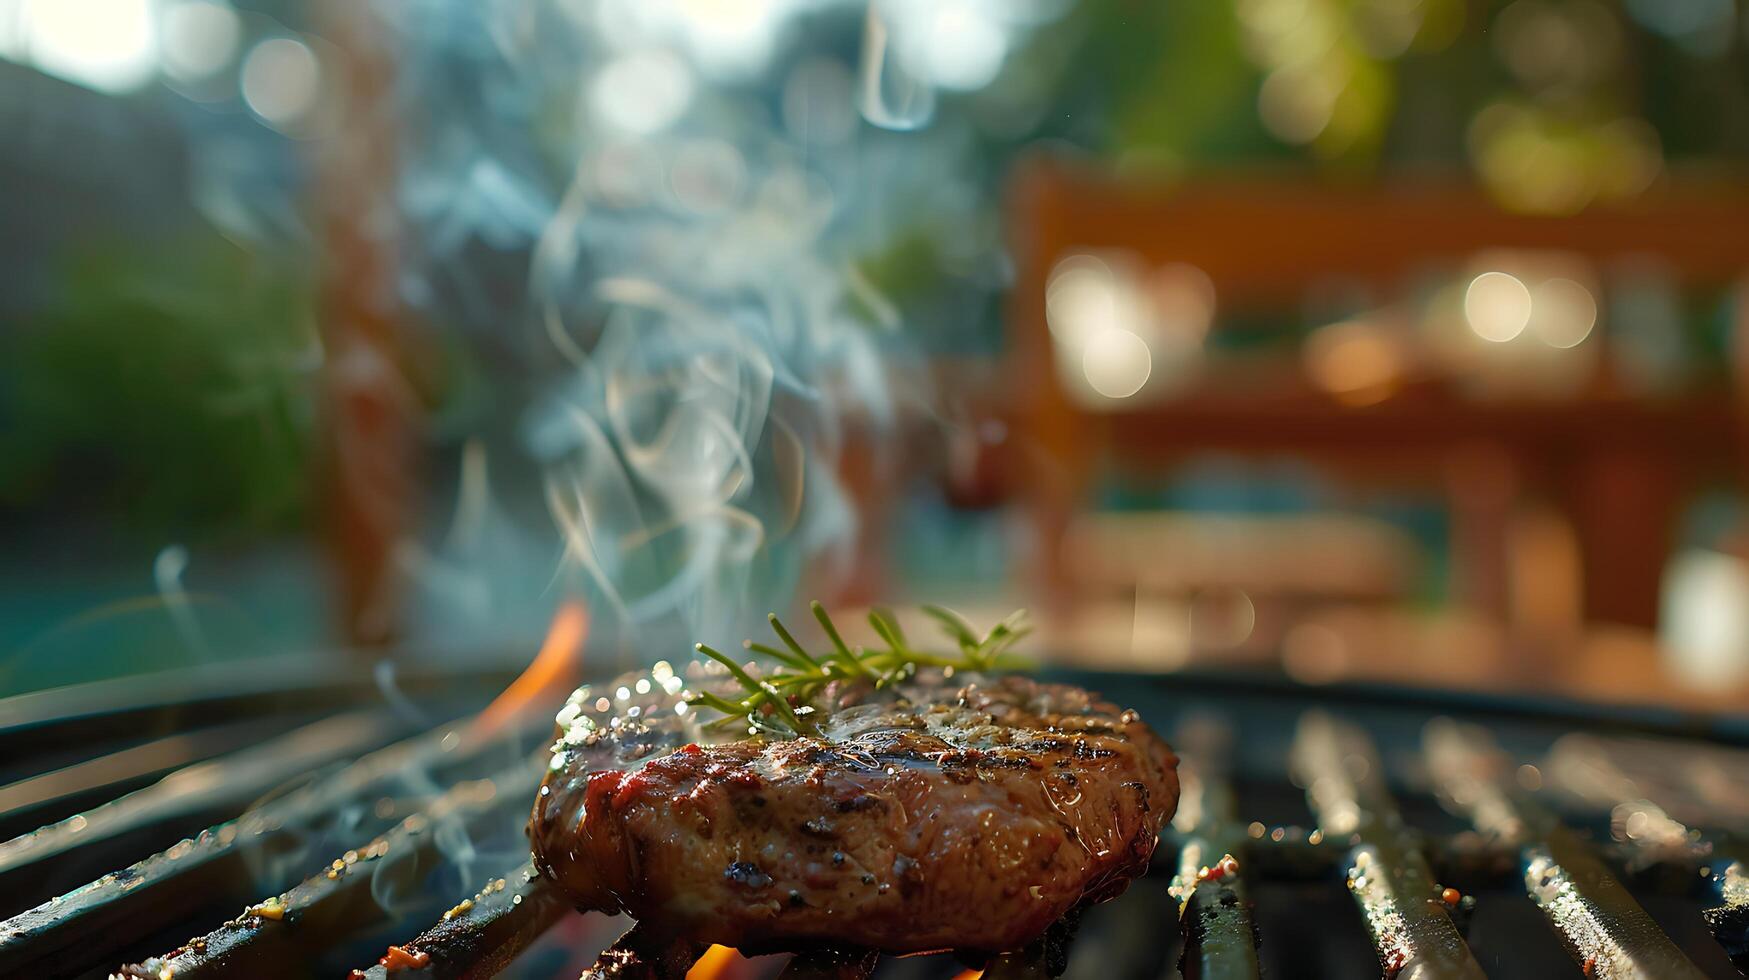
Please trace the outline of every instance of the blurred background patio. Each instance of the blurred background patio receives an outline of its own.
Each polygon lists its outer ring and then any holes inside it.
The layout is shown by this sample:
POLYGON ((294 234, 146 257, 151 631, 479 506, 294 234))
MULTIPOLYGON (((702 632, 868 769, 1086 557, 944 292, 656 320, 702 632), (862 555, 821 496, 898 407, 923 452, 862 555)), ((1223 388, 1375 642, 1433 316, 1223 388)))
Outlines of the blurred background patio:
POLYGON ((797 599, 1034 610, 1042 657, 1134 670, 1283 675, 1297 683, 1382 682, 1741 712, 1749 689, 1749 12, 1732 0, 501 0, 0 0, 0 686, 0 695, 141 672, 303 656, 527 659, 560 601, 580 595, 592 611, 591 656, 643 663, 728 636, 797 599))

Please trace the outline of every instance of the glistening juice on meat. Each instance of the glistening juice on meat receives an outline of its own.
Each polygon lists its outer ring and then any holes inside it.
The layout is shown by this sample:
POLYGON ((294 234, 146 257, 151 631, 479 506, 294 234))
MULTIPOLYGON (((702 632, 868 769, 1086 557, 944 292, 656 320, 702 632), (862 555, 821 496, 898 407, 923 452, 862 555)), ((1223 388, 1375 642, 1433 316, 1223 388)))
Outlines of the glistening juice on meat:
POLYGON ((877 691, 867 684, 833 684, 815 702, 817 735, 705 742, 704 731, 660 689, 599 708, 583 695, 562 711, 554 761, 534 807, 531 833, 537 865, 584 909, 631 913, 645 926, 754 953, 848 945, 899 954, 944 949, 996 952, 1020 948, 1077 905, 1114 897, 1146 869, 1158 832, 1177 806, 1175 755, 1138 716, 1079 688, 1014 676, 968 680, 926 671, 895 688, 877 691))

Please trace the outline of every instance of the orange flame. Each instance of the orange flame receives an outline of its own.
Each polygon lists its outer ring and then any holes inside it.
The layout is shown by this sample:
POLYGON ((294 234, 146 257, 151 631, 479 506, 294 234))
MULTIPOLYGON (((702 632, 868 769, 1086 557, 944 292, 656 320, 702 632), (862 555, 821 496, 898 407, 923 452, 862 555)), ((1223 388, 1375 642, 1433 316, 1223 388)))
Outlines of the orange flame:
POLYGON ((983 970, 973 969, 966 969, 954 977, 954 980, 979 980, 983 975, 983 970))
POLYGON ((733 967, 744 960, 735 949, 719 945, 712 945, 695 963, 686 974, 686 980, 719 980, 728 975, 733 967))
POLYGON ((484 736, 496 731, 508 720, 530 704, 557 689, 567 691, 574 685, 576 656, 587 634, 588 620, 581 602, 571 601, 561 606, 537 655, 526 670, 481 712, 473 725, 473 735, 484 736))

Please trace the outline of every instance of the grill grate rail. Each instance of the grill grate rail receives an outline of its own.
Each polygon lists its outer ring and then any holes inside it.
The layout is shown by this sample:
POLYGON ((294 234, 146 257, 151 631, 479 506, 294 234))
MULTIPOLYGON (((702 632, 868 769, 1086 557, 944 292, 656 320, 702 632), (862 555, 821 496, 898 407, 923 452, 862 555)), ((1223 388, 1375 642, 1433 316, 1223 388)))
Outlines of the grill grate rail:
POLYGON ((1361 730, 1339 723, 1322 711, 1311 711, 1302 716, 1289 763, 1307 789, 1308 801, 1318 822, 1320 837, 1351 843, 1343 858, 1345 883, 1362 912, 1385 973, 1394 976, 1406 971, 1426 980, 1479 980, 1484 975, 1452 920, 1450 909, 1462 900, 1436 884, 1416 835, 1405 825, 1385 785, 1381 762, 1371 742, 1361 730))
MULTIPOLYGON (((1087 910, 1079 931, 1068 921, 1034 947, 978 964, 943 956, 897 959, 851 950, 739 961, 723 977, 946 979, 980 967, 985 978, 1401 976, 1429 980, 1490 976, 1729 977, 1749 968, 1749 869, 1739 835, 1749 820, 1749 753, 1708 743, 1471 723, 1405 709, 1387 712, 1234 704, 1201 699, 1196 716, 1161 708, 1182 756, 1183 798, 1149 876, 1115 901, 1087 910)), ((413 937, 374 898, 381 865, 400 865, 407 890, 450 858, 431 829, 443 820, 480 832, 520 827, 544 760, 519 753, 544 735, 544 719, 482 735, 467 720, 381 746, 221 826, 0 923, 0 975, 104 976, 126 957, 129 977, 308 976, 313 963, 348 958, 358 980, 549 975, 556 958, 532 950, 590 942, 580 919, 528 864, 506 868, 473 895, 449 895, 413 937), (407 766, 430 768, 442 791, 361 823, 356 851, 309 857, 308 875, 165 954, 141 956, 160 921, 201 923, 190 911, 215 875, 237 875, 245 851, 265 847, 298 821, 368 795, 407 766)), ((681 978, 706 950, 665 946, 634 927, 591 965, 578 962, 570 976, 681 978)), ((52 864, 104 839, 74 840, 65 828, 115 810, 109 803, 59 821, 53 849, 18 841, 0 845, 0 855, 27 855, 16 870, 52 864)), ((145 794, 154 807, 175 812, 177 774, 252 765, 259 745, 173 771, 145 794)), ((385 740, 395 726, 347 712, 323 729, 360 743, 385 740)))
MULTIPOLYGON (((100 962, 106 951, 88 940, 101 933, 110 944, 129 941, 201 904, 205 891, 248 873, 244 864, 306 823, 322 818, 409 770, 457 774, 448 789, 394 822, 395 810, 376 810, 360 830, 387 824, 382 835, 366 838, 290 892, 253 904, 245 914, 181 948, 175 957, 177 975, 202 975, 248 966, 266 971, 271 957, 313 949, 327 936, 343 936, 382 912, 369 893, 371 878, 353 872, 362 860, 367 871, 380 861, 430 860, 432 823, 451 817, 467 821, 512 820, 539 780, 538 764, 529 760, 492 778, 470 779, 462 775, 506 738, 531 735, 526 726, 508 730, 498 737, 465 742, 455 727, 444 727, 372 751, 350 764, 249 810, 236 820, 214 827, 73 892, 57 896, 0 923, 0 974, 26 970, 71 973, 100 962), (277 907, 298 909, 301 924, 295 943, 275 935, 285 916, 277 907)), ((117 819, 132 820, 137 809, 175 810, 175 788, 192 784, 199 795, 236 791, 225 784, 235 774, 255 789, 262 777, 245 767, 267 743, 216 763, 200 763, 173 773, 152 786, 92 812, 143 800, 117 819)), ((76 839, 103 818, 78 814, 13 843, 14 863, 23 867, 85 842, 76 839), (36 835, 49 835, 47 846, 30 847, 36 835)), ((312 732, 356 738, 364 723, 355 715, 341 715, 342 726, 317 723, 287 737, 304 739, 312 732)), ((370 732, 386 733, 379 717, 370 732)), ((98 844, 108 835, 93 834, 89 843, 98 844)))
POLYGON ((1666 935, 1588 848, 1548 810, 1525 796, 1508 791, 1500 773, 1502 757, 1485 730, 1440 719, 1430 724, 1427 736, 1428 761, 1440 789, 1468 815, 1478 830, 1517 852, 1525 890, 1557 930, 1587 975, 1610 977, 1664 977, 1681 980, 1705 976, 1666 935))
MULTIPOLYGON (((1169 894, 1178 899, 1183 948, 1177 969, 1182 977, 1260 977, 1258 949, 1261 940, 1245 890, 1252 857, 1263 868, 1321 863, 1339 871, 1371 937, 1381 976, 1476 978, 1486 976, 1460 929, 1476 901, 1439 885, 1423 849, 1425 837, 1406 825, 1385 785, 1383 764, 1364 730, 1311 710, 1299 719, 1290 763, 1318 824, 1310 833, 1284 826, 1264 833, 1241 831, 1217 743, 1204 726, 1181 729, 1183 800, 1175 830, 1177 862, 1169 894), (1246 854, 1235 871, 1215 872, 1223 856, 1246 854)), ((1426 763, 1455 810, 1469 815, 1494 848, 1486 855, 1501 865, 1516 855, 1526 892, 1565 941, 1579 974, 1600 977, 1707 977, 1646 914, 1586 844, 1542 806, 1505 791, 1500 774, 1504 758, 1482 730, 1435 718, 1426 731, 1426 763)), ((678 977, 686 973, 672 951, 640 958, 635 945, 623 943, 610 950, 584 977, 678 977)), ((986 979, 1058 977, 1069 964, 1068 942, 1060 940, 1054 957, 1037 950, 997 958, 983 970, 986 979)), ((795 957, 779 977, 863 977, 875 975, 876 961, 865 954, 795 957)), ((1713 852, 1692 846, 1684 853, 1691 858, 1713 852)), ((688 966, 698 951, 685 951, 679 958, 688 966)), ((1709 909, 1708 922, 1726 921, 1709 909)), ((423 949, 423 936, 406 948, 423 949)))
POLYGON ((1244 881, 1251 872, 1242 864, 1231 864, 1217 877, 1209 877, 1228 855, 1244 855, 1248 839, 1238 818, 1236 798, 1229 779, 1227 732, 1217 721, 1182 725, 1176 744, 1182 755, 1179 771, 1182 798, 1173 824, 1182 841, 1168 894, 1177 901, 1178 917, 1184 930, 1180 969, 1187 975, 1213 980, 1244 980, 1258 975, 1258 935, 1244 881))

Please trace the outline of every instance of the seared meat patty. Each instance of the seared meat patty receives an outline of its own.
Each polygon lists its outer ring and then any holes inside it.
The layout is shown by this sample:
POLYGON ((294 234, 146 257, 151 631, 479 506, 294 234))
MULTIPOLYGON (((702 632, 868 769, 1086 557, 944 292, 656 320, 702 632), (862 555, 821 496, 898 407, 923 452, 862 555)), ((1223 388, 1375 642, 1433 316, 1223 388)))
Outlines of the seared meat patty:
POLYGON ((537 865, 584 909, 630 913, 646 925, 752 952, 852 945, 896 953, 949 949, 995 952, 1021 948, 1076 905, 1113 897, 1146 868, 1159 830, 1176 809, 1178 786, 1173 752, 1136 716, 1076 687, 1016 677, 949 685, 937 673, 899 692, 831 691, 816 719, 821 735, 790 740, 757 738, 703 745, 692 714, 655 695, 598 702, 582 691, 562 713, 553 765, 534 806, 531 833, 537 865))

